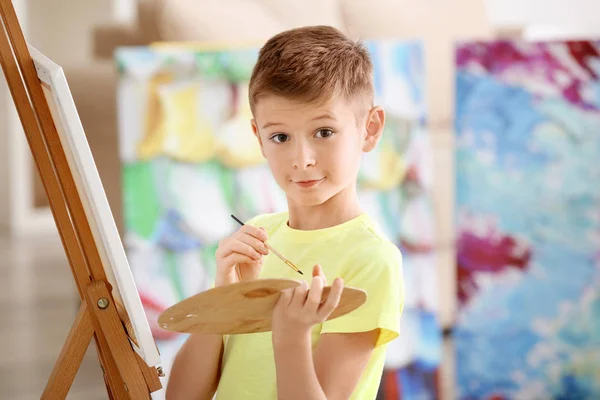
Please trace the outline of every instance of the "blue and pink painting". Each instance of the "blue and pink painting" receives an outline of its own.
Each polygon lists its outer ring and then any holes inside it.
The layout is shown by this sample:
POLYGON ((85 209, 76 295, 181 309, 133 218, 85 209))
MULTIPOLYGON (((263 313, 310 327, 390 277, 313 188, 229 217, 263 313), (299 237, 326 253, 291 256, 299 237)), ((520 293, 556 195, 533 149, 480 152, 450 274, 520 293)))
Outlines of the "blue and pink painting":
POLYGON ((538 42, 493 41, 460 43, 456 49, 456 204, 459 313, 455 330, 457 393, 459 399, 600 399, 600 42, 582 41, 538 42))

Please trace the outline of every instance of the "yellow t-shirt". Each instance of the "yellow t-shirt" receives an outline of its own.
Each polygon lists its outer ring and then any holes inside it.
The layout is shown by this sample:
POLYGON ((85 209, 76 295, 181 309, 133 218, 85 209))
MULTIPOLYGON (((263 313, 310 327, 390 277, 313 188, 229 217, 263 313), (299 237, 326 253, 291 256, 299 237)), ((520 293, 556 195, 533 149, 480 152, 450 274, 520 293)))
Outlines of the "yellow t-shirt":
MULTIPOLYGON (((294 230, 287 225, 289 215, 285 212, 258 216, 252 219, 247 224, 266 228, 269 243, 304 272, 303 278, 273 254, 266 255, 259 278, 270 278, 305 279, 309 284, 312 278, 312 266, 320 263, 329 285, 337 277, 342 277, 346 286, 360 288, 367 292, 367 300, 365 304, 353 312, 314 327, 312 338, 313 350, 317 344, 321 333, 335 333, 364 332, 380 328, 380 333, 376 347, 351 398, 363 400, 375 399, 382 375, 387 344, 399 335, 399 322, 404 300, 402 273, 402 259, 399 249, 386 238, 368 215, 364 214, 345 223, 329 228, 310 231, 294 230)), ((265 400, 277 398, 275 362, 270 332, 225 336, 221 376, 216 396, 216 400, 265 400)))

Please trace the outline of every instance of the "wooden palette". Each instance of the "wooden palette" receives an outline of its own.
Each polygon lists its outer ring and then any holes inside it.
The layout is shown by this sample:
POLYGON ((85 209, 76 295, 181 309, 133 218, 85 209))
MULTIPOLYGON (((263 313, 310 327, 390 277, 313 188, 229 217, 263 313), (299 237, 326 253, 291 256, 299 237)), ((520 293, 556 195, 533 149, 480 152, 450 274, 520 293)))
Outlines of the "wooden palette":
MULTIPOLYGON (((282 290, 298 286, 300 281, 285 279, 260 279, 254 281, 237 283, 211 289, 188 298, 170 307, 159 316, 158 323, 161 328, 166 330, 187 333, 218 334, 238 334, 266 332, 271 330, 271 320, 272 312, 280 296, 282 290)), ((348 287, 344 287, 338 307, 333 311, 328 320, 334 319, 349 313, 364 304, 367 298, 366 292, 362 290, 348 287)), ((321 302, 325 302, 331 290, 330 286, 324 288, 321 302)))

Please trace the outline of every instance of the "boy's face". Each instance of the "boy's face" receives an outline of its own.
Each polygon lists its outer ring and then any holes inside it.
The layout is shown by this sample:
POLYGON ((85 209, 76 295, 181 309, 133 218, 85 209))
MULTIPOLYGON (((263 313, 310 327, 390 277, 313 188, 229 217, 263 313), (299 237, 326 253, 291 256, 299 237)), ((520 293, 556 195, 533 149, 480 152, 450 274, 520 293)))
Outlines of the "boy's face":
POLYGON ((363 152, 372 151, 381 135, 384 123, 384 114, 381 108, 375 107, 363 115, 357 115, 355 108, 342 98, 334 98, 322 104, 310 104, 302 103, 273 95, 260 98, 255 107, 255 117, 252 121, 253 130, 259 141, 263 153, 278 184, 285 192, 289 200, 300 206, 313 206, 322 204, 344 190, 355 186, 363 152))

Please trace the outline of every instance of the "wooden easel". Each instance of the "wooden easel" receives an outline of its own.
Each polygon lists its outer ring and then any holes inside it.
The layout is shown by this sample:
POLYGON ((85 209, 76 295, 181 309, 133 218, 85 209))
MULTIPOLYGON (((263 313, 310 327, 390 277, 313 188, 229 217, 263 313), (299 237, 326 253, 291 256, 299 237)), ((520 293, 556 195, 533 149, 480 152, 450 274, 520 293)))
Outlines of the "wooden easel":
POLYGON ((46 399, 64 399, 68 393, 90 342, 94 338, 110 399, 149 399, 151 393, 162 388, 159 377, 163 372, 148 366, 135 351, 129 340, 135 341, 126 312, 113 298, 111 285, 108 280, 79 194, 39 79, 11 1, 0 0, 0 61, 13 99, 38 171, 44 185, 63 246, 65 250, 81 300, 80 308, 41 398, 46 399))

